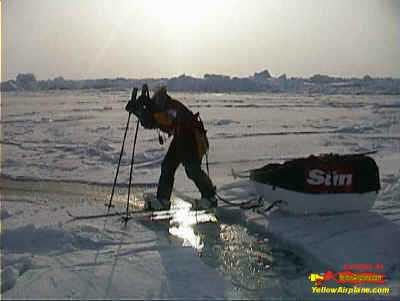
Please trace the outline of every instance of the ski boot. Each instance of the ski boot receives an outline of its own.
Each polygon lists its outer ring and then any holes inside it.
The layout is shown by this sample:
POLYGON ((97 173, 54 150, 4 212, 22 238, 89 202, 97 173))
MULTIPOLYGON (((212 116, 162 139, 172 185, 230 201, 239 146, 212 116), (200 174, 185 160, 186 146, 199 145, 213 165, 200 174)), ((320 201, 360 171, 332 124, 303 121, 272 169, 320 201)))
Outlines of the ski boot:
POLYGON ((144 210, 151 211, 166 211, 170 209, 170 201, 166 200, 158 199, 154 194, 148 193, 143 195, 144 201, 144 210))
POLYGON ((218 204, 217 203, 217 199, 215 195, 207 198, 204 197, 200 199, 195 201, 195 203, 193 207, 194 210, 211 210, 217 208, 218 204))

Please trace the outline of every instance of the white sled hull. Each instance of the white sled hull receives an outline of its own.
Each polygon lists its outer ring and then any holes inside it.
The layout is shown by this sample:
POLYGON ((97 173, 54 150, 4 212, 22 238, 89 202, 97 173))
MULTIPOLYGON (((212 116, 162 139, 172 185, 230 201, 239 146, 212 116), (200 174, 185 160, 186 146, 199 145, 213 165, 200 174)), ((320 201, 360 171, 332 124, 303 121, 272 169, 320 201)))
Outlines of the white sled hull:
POLYGON ((280 210, 293 214, 301 215, 308 214, 333 213, 355 211, 369 211, 373 206, 378 194, 377 192, 355 193, 329 193, 314 194, 297 192, 266 184, 255 182, 253 182, 258 194, 263 197, 265 201, 271 203, 275 201, 282 201, 279 206, 280 210))

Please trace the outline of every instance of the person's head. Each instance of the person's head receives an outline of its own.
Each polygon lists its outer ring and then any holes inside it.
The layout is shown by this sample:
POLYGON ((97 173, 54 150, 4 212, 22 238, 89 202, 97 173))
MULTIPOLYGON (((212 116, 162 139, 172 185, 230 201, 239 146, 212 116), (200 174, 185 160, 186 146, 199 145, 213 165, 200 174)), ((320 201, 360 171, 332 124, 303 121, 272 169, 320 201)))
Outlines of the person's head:
POLYGON ((151 99, 153 104, 154 104, 156 109, 161 111, 165 109, 166 104, 170 97, 169 96, 167 93, 167 89, 166 86, 162 86, 156 90, 153 95, 151 99))

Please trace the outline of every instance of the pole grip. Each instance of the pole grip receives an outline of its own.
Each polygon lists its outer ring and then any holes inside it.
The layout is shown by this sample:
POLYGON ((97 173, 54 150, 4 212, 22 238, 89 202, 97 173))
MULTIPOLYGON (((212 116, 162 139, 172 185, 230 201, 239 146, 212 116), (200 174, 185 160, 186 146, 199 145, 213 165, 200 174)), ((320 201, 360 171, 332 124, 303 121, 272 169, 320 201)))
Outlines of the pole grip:
POLYGON ((131 101, 135 101, 137 96, 138 88, 134 87, 136 88, 133 88, 131 96, 131 101))

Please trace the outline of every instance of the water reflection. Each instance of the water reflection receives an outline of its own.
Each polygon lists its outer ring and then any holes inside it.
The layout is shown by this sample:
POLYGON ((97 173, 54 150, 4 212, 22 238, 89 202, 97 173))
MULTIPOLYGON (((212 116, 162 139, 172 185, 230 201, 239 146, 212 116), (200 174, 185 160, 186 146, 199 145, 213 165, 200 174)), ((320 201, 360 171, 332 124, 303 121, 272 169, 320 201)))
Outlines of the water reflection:
MULTIPOLYGON (((164 211, 153 214, 152 219, 157 220, 168 220, 170 234, 180 239, 184 247, 192 247, 198 251, 203 261, 217 270, 234 285, 237 291, 232 293, 231 298, 237 298, 254 299, 285 295, 288 281, 305 276, 305 264, 301 258, 277 242, 269 239, 265 234, 249 232, 248 228, 240 223, 228 224, 221 220, 217 221, 216 215, 205 211, 194 211, 191 204, 176 196, 172 198, 170 211, 164 211)), ((135 198, 135 207, 141 207, 140 198, 135 198)))
POLYGON ((282 283, 286 285, 287 281, 295 279, 305 273, 305 264, 301 258, 275 241, 271 241, 267 236, 257 233, 252 233, 244 226, 240 224, 225 224, 220 219, 218 223, 215 215, 202 211, 191 211, 191 204, 175 196, 170 207, 172 214, 170 221, 169 233, 183 240, 183 246, 190 246, 199 251, 205 263, 220 271, 238 289, 242 292, 239 296, 249 298, 256 298, 265 296, 266 291, 281 295, 283 290, 282 283))
MULTIPOLYGON (((171 201, 170 217, 170 222, 169 233, 183 240, 183 247, 192 247, 201 252, 204 247, 203 236, 198 233, 195 229, 196 225, 204 223, 217 222, 217 219, 214 214, 204 211, 195 211, 191 210, 192 204, 185 201, 178 197, 173 197, 171 201)), ((161 213, 159 214, 155 213, 152 219, 165 219, 165 214, 161 213)))
POLYGON ((203 253, 203 260, 223 273, 231 282, 236 288, 242 291, 241 297, 246 298, 257 298, 265 296, 266 291, 272 291, 281 295, 282 284, 289 280, 294 279, 300 276, 304 273, 305 265, 301 259, 292 252, 265 237, 255 233, 249 233, 246 227, 236 224, 231 225, 220 223, 215 235, 207 236, 203 253))

